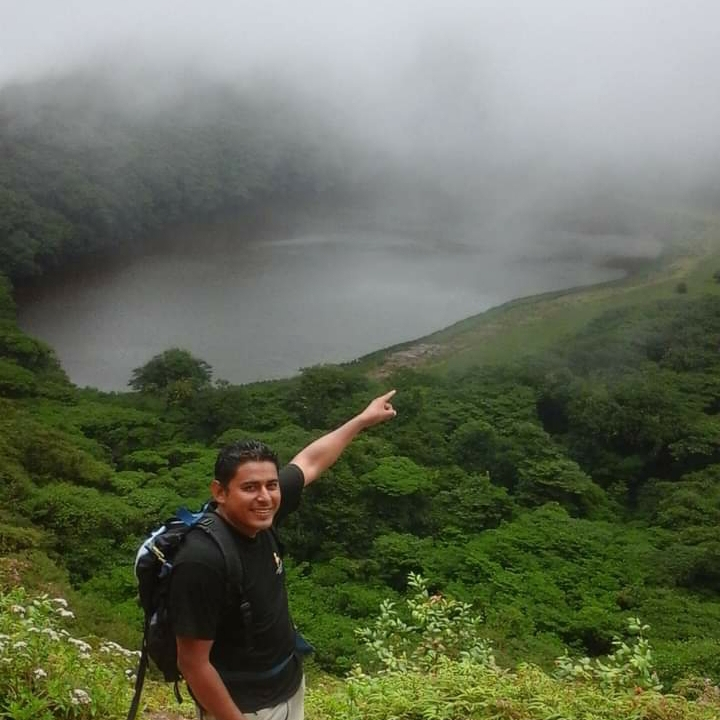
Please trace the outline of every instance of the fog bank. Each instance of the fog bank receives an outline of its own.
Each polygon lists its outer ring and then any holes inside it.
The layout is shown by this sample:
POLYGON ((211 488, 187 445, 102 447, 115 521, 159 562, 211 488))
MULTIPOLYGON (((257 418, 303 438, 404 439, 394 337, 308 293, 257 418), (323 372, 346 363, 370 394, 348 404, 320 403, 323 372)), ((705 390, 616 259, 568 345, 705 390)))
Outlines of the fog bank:
MULTIPOLYGON (((571 1, 489 3, 392 0, 382 4, 318 1, 309 5, 277 0, 260 5, 226 0, 178 3, 156 0, 152 3, 32 0, 6 9, 0 36, 0 82, 7 86, 42 81, 46 90, 68 77, 93 78, 85 89, 96 97, 98 77, 126 116, 140 118, 166 107, 196 115, 198 125, 212 104, 196 88, 211 85, 229 97, 264 98, 263 112, 303 131, 312 126, 325 154, 346 153, 338 166, 348 179, 389 185, 403 177, 461 202, 492 224, 527 214, 563 212, 590 197, 682 197, 695 192, 715 202, 720 189, 720 94, 715 91, 720 81, 720 7, 716 2, 571 1)), ((232 103, 219 113, 232 113, 232 103)))

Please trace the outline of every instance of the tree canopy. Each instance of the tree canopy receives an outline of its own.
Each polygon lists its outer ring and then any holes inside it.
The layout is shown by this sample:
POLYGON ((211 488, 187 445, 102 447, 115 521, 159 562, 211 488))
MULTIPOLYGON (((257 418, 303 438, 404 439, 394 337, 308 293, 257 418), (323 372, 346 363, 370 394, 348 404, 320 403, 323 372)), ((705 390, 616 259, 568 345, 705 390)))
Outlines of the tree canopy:
POLYGON ((139 392, 150 393, 166 392, 171 396, 181 397, 209 386, 212 378, 212 368, 208 363, 195 357, 189 351, 178 348, 171 348, 155 356, 144 365, 133 370, 129 384, 132 389, 139 392))

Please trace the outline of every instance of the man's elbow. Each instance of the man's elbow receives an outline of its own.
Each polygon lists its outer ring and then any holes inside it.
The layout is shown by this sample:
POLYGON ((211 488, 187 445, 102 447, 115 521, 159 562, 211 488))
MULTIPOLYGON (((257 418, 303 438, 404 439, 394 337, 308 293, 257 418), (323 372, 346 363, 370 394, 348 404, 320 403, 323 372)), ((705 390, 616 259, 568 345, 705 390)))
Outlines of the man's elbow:
POLYGON ((210 663, 208 654, 197 650, 185 647, 178 641, 177 656, 177 667, 180 672, 187 682, 192 683, 193 678, 203 674, 209 668, 210 663))

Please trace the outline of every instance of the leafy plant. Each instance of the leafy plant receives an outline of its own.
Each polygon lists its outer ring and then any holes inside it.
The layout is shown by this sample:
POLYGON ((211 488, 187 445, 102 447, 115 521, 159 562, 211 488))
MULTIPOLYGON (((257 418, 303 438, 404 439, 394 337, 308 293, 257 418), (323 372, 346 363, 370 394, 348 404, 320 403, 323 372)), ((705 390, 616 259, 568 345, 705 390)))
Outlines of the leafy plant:
POLYGON ((113 642, 106 641, 93 644, 70 634, 65 626, 75 618, 64 598, 51 598, 46 595, 31 597, 21 586, 0 595, 0 717, 4 720, 83 720, 118 717, 118 709, 128 706, 137 654, 113 642))
POLYGON ((557 668, 556 675, 560 678, 570 679, 595 680, 606 686, 660 690, 662 686, 654 667, 653 651, 645 634, 650 626, 643 623, 637 618, 633 618, 628 621, 629 641, 616 635, 612 642, 614 650, 605 660, 585 658, 574 660, 566 653, 555 661, 557 668))
MULTIPOLYGON (((408 577, 408 586, 414 593, 406 599, 406 612, 404 618, 393 601, 385 600, 380 604, 380 613, 372 625, 357 630, 357 634, 363 643, 368 659, 367 666, 382 672, 429 671, 448 658, 468 661, 494 667, 495 662, 491 647, 480 635, 483 621, 480 615, 474 613, 471 605, 438 594, 430 595, 426 580, 418 574, 410 573, 408 577)), ((359 666, 353 670, 354 677, 364 676, 365 671, 359 666)))

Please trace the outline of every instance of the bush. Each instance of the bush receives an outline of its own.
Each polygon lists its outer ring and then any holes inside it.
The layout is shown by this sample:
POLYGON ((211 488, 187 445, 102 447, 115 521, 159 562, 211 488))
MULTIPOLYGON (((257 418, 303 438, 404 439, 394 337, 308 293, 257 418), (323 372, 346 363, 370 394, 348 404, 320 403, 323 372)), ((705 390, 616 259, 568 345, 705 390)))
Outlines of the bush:
POLYGON ((641 623, 639 619, 634 618, 628 622, 628 629, 631 639, 627 641, 617 636, 613 640, 614 651, 604 660, 585 658, 573 660, 566 654, 556 660, 557 674, 559 678, 594 680, 605 686, 620 688, 624 687, 660 690, 662 686, 654 667, 653 652, 645 633, 650 627, 641 623))
POLYGON ((90 643, 72 636, 64 626, 74 618, 64 599, 44 596, 31 597, 20 587, 0 595, 0 660, 3 670, 0 674, 0 716, 8 720, 89 720, 93 718, 118 719, 130 702, 134 669, 137 663, 137 654, 110 642, 90 643))
MULTIPOLYGON (((359 629, 357 633, 364 645, 368 666, 385 673, 413 671, 430 671, 449 658, 466 660, 493 668, 495 663, 491 647, 479 634, 483 621, 470 605, 439 595, 429 595, 426 580, 416 573, 409 573, 408 584, 414 593, 406 601, 406 618, 402 617, 392 601, 386 600, 381 604, 379 616, 371 626, 359 629)), ((366 673, 358 666, 354 671, 354 677, 363 677, 366 673)))
POLYGON ((478 720, 644 720, 717 720, 720 706, 711 689, 695 702, 676 695, 663 695, 655 691, 623 691, 607 689, 590 682, 566 682, 551 678, 535 666, 521 666, 514 673, 469 662, 445 660, 430 674, 417 671, 362 678, 328 692, 326 688, 316 689, 311 685, 306 702, 306 716, 318 720, 478 720))
POLYGON ((535 666, 521 665, 515 673, 497 668, 488 645, 479 636, 480 619, 472 614, 469 606, 444 597, 430 596, 423 578, 410 574, 410 584, 416 593, 406 602, 411 621, 404 620, 389 601, 382 604, 380 616, 371 627, 358 631, 379 671, 373 675, 356 667, 345 686, 308 692, 308 715, 319 720, 415 720, 422 719, 463 720, 542 720, 580 718, 587 720, 715 720, 720 709, 720 690, 708 682, 694 683, 687 694, 697 700, 660 694, 652 668, 651 653, 643 634, 647 628, 635 620, 630 628, 636 640, 628 644, 617 638, 615 653, 603 664, 585 659, 574 664, 567 656, 558 660, 565 679, 552 678, 535 666))

